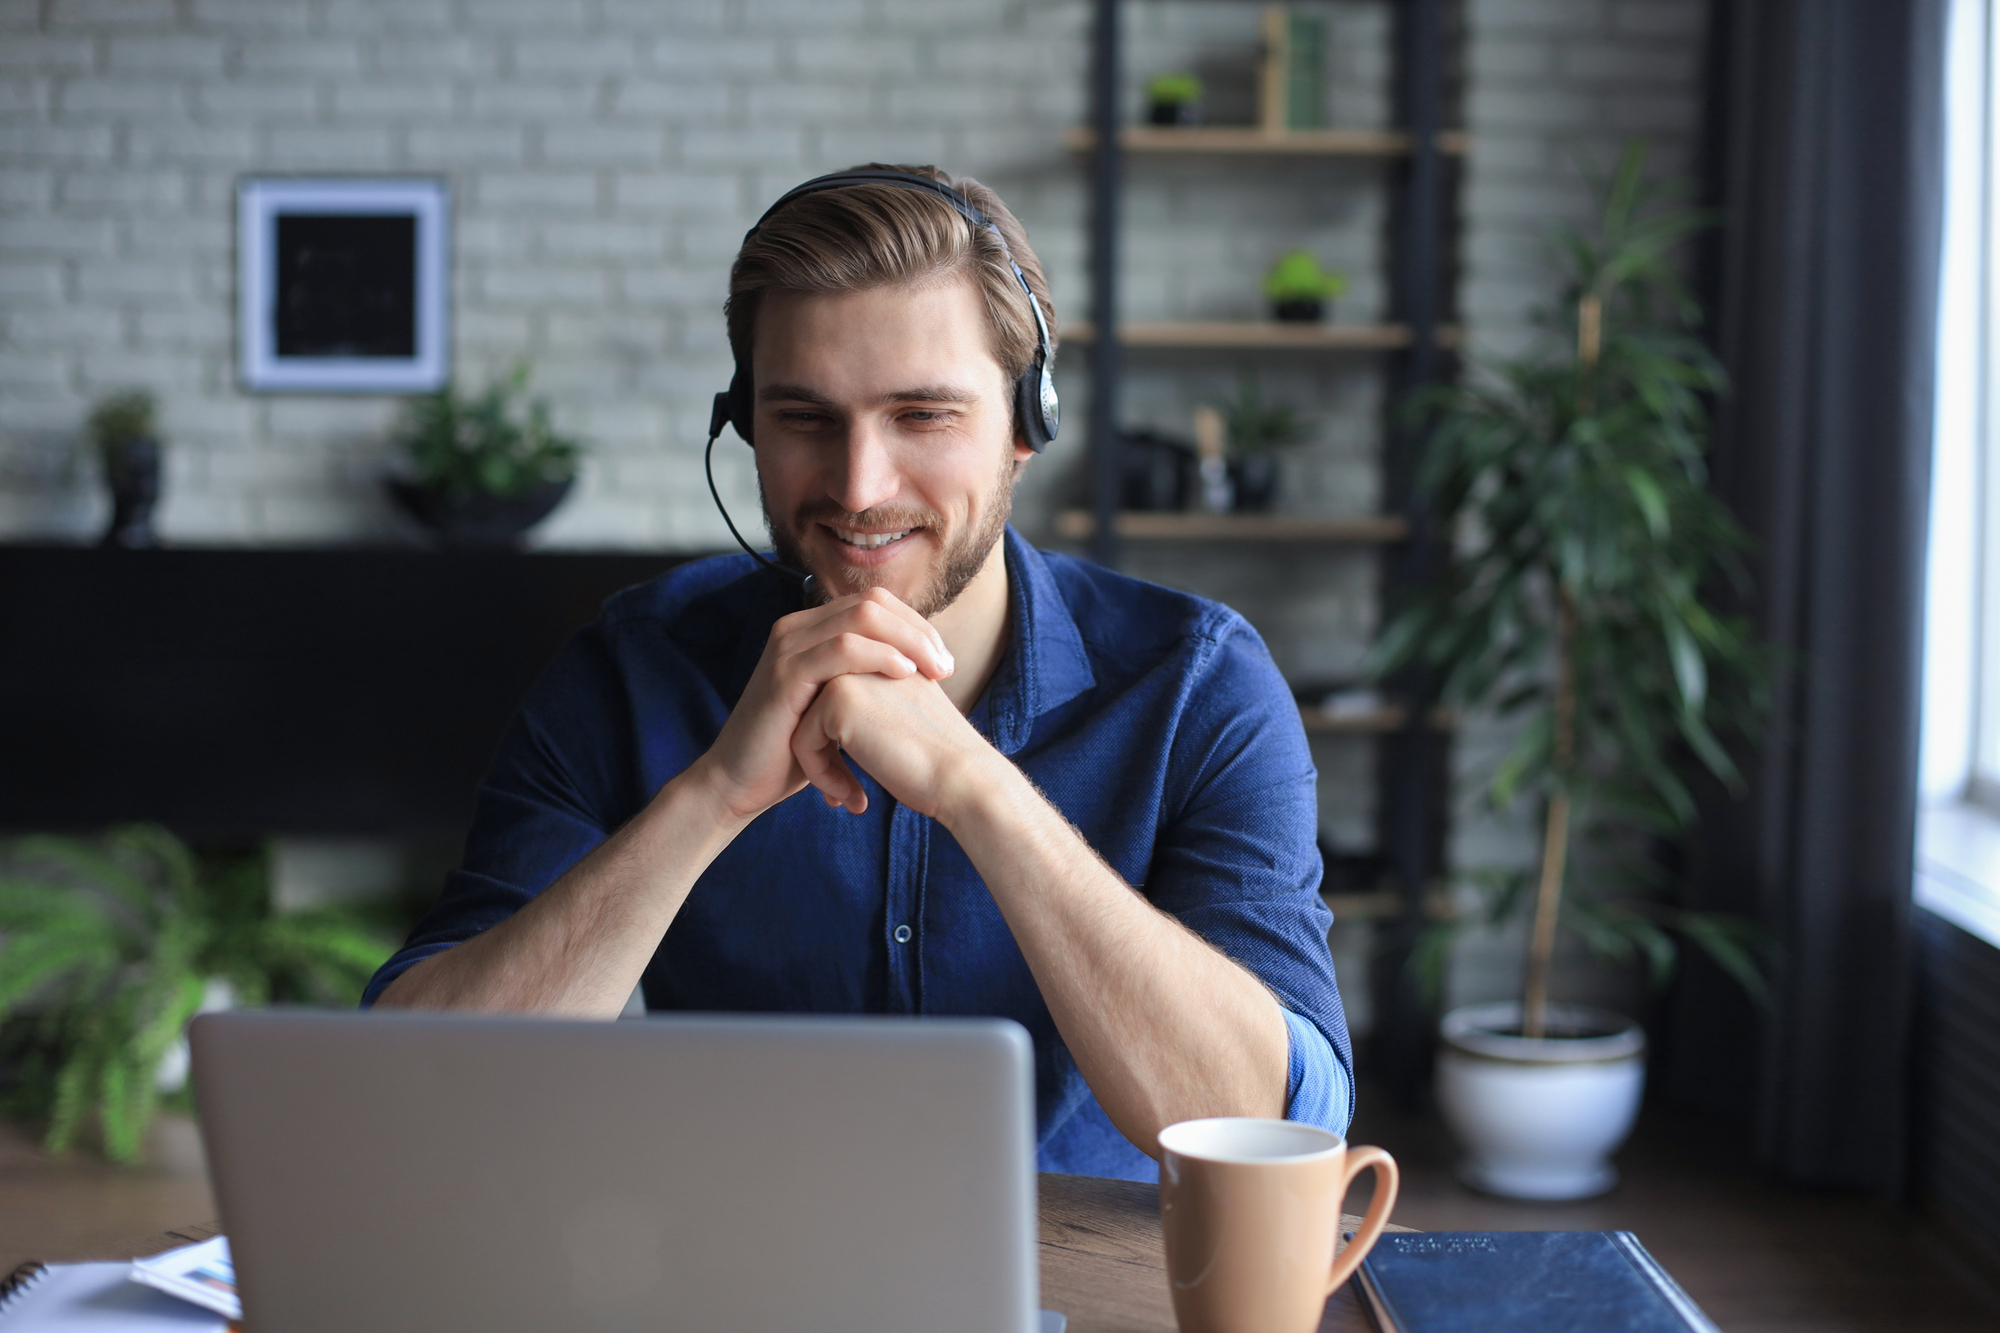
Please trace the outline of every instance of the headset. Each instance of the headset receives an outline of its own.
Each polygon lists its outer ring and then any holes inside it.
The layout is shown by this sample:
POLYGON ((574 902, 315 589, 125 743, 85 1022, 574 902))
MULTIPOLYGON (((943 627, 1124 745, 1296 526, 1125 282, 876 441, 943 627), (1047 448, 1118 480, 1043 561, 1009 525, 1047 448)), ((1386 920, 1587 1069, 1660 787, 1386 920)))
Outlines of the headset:
MULTIPOLYGON (((746 244, 772 215, 803 195, 864 184, 882 184, 929 193, 947 203, 974 228, 987 230, 998 240, 1018 283, 1026 294, 1037 330, 1038 346, 1035 359, 1016 381, 1013 396, 1014 417, 1029 448, 1040 453, 1058 434, 1060 408, 1053 378, 1053 344, 1042 306, 996 224, 958 192, 942 182, 911 173, 885 169, 861 169, 825 174, 794 188, 769 207, 744 237, 746 244)), ((800 582, 806 602, 811 603, 816 592, 814 576, 777 563, 751 547, 737 530, 721 500, 712 472, 712 449, 724 426, 732 426, 745 444, 753 444, 753 403, 751 367, 739 358, 728 389, 715 395, 703 463, 711 495, 737 544, 763 564, 800 582)))

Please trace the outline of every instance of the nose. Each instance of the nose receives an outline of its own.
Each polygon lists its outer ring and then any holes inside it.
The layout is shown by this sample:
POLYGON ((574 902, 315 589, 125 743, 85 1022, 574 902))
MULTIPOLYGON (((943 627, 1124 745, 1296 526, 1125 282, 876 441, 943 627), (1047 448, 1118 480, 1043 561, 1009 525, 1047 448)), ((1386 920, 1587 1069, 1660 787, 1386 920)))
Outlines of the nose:
POLYGON ((892 501, 900 491, 900 476, 894 464, 888 442, 880 425, 866 417, 857 419, 850 424, 843 447, 830 459, 826 487, 829 497, 852 514, 892 501))

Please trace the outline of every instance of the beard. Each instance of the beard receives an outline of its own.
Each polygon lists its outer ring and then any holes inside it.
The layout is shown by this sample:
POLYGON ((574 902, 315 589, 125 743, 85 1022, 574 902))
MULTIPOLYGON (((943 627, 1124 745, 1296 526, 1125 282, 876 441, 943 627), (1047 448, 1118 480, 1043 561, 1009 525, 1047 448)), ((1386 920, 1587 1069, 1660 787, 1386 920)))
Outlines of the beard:
MULTIPOLYGON (((953 604, 985 565, 1010 520, 1014 483, 1020 466, 1006 457, 995 482, 976 502, 964 530, 934 557, 923 583, 904 600, 927 620, 953 604)), ((942 516, 930 510, 907 506, 886 505, 859 512, 847 511, 824 498, 801 507, 788 525, 776 521, 760 481, 760 497, 766 524, 781 563, 812 574, 822 603, 845 593, 835 591, 829 576, 836 572, 817 567, 808 560, 799 537, 811 524, 880 529, 922 529, 936 535, 943 531, 942 516)), ((875 570, 839 569, 842 585, 852 581, 856 592, 886 583, 886 578, 875 570)))

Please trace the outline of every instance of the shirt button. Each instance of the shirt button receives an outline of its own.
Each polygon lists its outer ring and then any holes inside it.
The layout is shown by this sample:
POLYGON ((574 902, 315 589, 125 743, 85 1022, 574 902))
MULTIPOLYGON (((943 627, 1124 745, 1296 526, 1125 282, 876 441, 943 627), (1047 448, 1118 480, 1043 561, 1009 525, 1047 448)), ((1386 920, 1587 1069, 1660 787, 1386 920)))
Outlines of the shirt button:
POLYGON ((906 924, 901 924, 896 927, 893 933, 894 940, 899 944, 908 943, 912 937, 912 929, 906 924))

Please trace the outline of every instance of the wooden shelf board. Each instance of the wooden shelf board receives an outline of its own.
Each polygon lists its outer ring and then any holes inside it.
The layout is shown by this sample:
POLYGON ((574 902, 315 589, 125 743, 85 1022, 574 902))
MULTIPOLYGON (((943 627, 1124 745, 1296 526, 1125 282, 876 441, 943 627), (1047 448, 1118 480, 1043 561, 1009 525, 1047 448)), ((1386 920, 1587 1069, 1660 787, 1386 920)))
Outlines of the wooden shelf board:
MULTIPOLYGON (((1344 543, 1371 543, 1401 540, 1408 535, 1408 521, 1400 515, 1363 515, 1348 517, 1271 514, 1214 514, 1187 512, 1124 512, 1117 515, 1117 534, 1126 538, 1166 540, 1304 541, 1344 543)), ((1057 514, 1056 533, 1067 540, 1085 540, 1092 535, 1095 525, 1094 514, 1084 510, 1067 510, 1057 514)))
MULTIPOLYGON (((1130 126, 1120 130, 1119 144, 1126 151, 1146 153, 1237 154, 1342 156, 1405 156, 1412 150, 1409 134, 1394 130, 1328 129, 1269 132, 1257 126, 1212 126, 1178 127, 1130 126)), ((1443 131, 1437 137, 1439 152, 1460 157, 1470 150, 1469 136, 1463 131, 1443 131)), ((1063 133, 1065 146, 1076 151, 1090 151, 1096 146, 1096 133, 1088 127, 1073 127, 1063 133)))
POLYGON ((1399 914, 1401 905, 1400 895, 1391 890, 1359 893, 1322 893, 1322 899, 1339 922, 1370 921, 1393 917, 1399 914))
MULTIPOLYGON (((1322 324, 1269 321, 1176 321, 1172 322, 1127 322, 1120 325, 1121 345, 1139 347, 1283 350, 1361 351, 1394 350, 1409 347, 1412 333, 1404 324, 1322 324)), ((1062 341, 1089 344, 1096 336, 1093 322, 1080 320, 1065 324, 1061 330, 1062 341)), ((1456 346, 1460 334, 1456 326, 1440 326, 1437 340, 1441 346, 1456 346)))
MULTIPOLYGON (((1354 893, 1321 893, 1322 900, 1334 914, 1337 922, 1369 922, 1396 918, 1402 914, 1402 895, 1393 889, 1354 893)), ((1433 921, 1450 920, 1455 915, 1449 895, 1439 890, 1434 890, 1426 896, 1426 916, 1433 921)))
MULTIPOLYGON (((1400 705, 1387 704, 1365 711, 1334 713, 1311 706, 1301 706, 1301 718, 1306 732, 1318 734, 1377 734, 1400 730, 1407 721, 1407 710, 1400 705)), ((1430 722, 1432 728, 1441 731, 1451 730, 1455 724, 1451 712, 1441 708, 1433 711, 1430 722)))
POLYGON ((1404 727, 1408 711, 1399 705, 1384 705, 1365 711, 1347 711, 1335 713, 1319 708, 1302 706, 1300 710, 1304 728, 1309 733, 1358 733, 1367 734, 1392 732, 1404 727))

